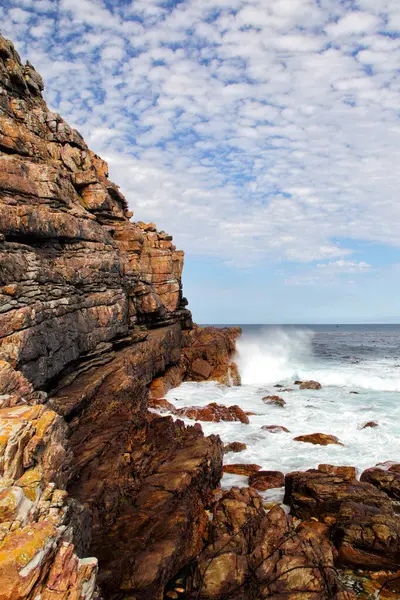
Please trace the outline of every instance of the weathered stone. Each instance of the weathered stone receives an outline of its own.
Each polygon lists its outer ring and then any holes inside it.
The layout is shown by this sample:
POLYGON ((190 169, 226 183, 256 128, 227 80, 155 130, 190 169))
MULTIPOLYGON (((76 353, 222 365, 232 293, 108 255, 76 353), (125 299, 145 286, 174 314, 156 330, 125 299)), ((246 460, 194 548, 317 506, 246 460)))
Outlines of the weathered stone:
POLYGON ((232 443, 225 444, 224 447, 224 454, 226 454, 230 452, 238 453, 243 451, 246 450, 247 446, 245 443, 237 442, 230 442, 232 443))
POLYGON ((281 433, 283 432, 290 433, 290 432, 286 427, 277 425, 265 425, 260 428, 271 433, 281 433))
POLYGON ((256 464, 225 464, 223 467, 223 472, 228 473, 247 476, 250 476, 257 472, 261 469, 261 466, 256 464))
POLYGON ((298 436, 293 440, 297 441, 317 445, 327 446, 326 445, 334 444, 343 446, 343 444, 339 441, 337 437, 332 435, 320 433, 312 433, 314 434, 309 434, 298 436))
POLYGON ((300 389, 305 389, 318 390, 322 387, 320 383, 312 380, 308 381, 300 382, 300 389))
POLYGON ((369 506, 379 510, 382 514, 392 514, 392 504, 387 495, 377 489, 371 484, 358 481, 355 479, 349 480, 337 475, 326 473, 318 470, 310 470, 306 472, 295 472, 287 474, 285 478, 285 497, 284 502, 290 506, 292 514, 304 519, 315 517, 321 518, 330 517, 337 517, 343 503, 351 502, 369 506))
POLYGON ((236 340, 241 333, 240 327, 224 328, 216 328, 210 327, 206 328, 196 327, 185 333, 185 347, 183 351, 181 363, 183 379, 190 379, 196 381, 201 381, 209 379, 215 380, 227 385, 236 385, 240 384, 240 378, 237 371, 237 366, 232 361, 235 351, 236 340))
POLYGON ((204 407, 189 407, 175 410, 175 414, 199 421, 210 421, 214 422, 227 421, 239 421, 245 424, 249 424, 249 419, 242 409, 237 405, 229 406, 229 407, 215 403, 212 403, 204 407))
POLYGON ((266 404, 272 405, 280 407, 284 407, 286 403, 281 397, 273 395, 269 395, 271 396, 266 396, 262 398, 263 402, 266 404))
POLYGON ((249 477, 249 486, 253 487, 258 490, 263 491, 274 488, 278 488, 284 486, 284 476, 282 472, 276 471, 265 471, 261 470, 254 474, 249 477))
POLYGON ((383 492, 384 492, 390 497, 396 500, 400 500, 400 473, 396 471, 392 468, 387 471, 377 468, 370 468, 363 472, 360 478, 361 481, 370 483, 383 492))

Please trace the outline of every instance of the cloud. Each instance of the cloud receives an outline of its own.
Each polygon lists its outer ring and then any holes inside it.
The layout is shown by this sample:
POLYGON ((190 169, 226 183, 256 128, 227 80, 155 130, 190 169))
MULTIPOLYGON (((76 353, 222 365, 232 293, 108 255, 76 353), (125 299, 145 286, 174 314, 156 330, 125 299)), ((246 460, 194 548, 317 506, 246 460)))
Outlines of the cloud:
POLYGON ((160 227, 173 233, 177 244, 192 255, 213 256, 239 266, 274 261, 304 264, 320 261, 314 273, 364 272, 364 256, 358 261, 349 260, 359 240, 396 248, 400 247, 399 169, 400 148, 399 99, 400 38, 393 29, 400 26, 400 8, 395 0, 359 0, 356 10, 334 0, 188 0, 178 3, 165 3, 158 0, 107 1, 99 0, 5 0, 2 32, 14 40, 22 56, 30 60, 45 77, 47 103, 80 130, 93 149, 110 161, 111 177, 121 185, 138 219, 155 220, 160 227))

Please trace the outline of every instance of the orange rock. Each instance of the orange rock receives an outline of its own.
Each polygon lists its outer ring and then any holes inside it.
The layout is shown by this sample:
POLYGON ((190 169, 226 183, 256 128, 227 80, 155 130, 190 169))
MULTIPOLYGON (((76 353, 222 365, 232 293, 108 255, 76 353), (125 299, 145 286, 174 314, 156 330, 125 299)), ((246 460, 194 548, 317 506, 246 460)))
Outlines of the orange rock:
POLYGON ((366 423, 361 427, 361 429, 372 428, 378 427, 378 423, 377 423, 373 421, 370 421, 366 423))
POLYGON ((204 407, 190 407, 178 409, 176 410, 175 414, 199 421, 210 421, 214 422, 227 421, 240 421, 245 424, 249 424, 249 420, 244 412, 239 406, 235 405, 229 407, 215 403, 212 403, 204 407))
POLYGON ((263 491, 274 488, 278 488, 284 486, 284 476, 282 472, 276 471, 267 471, 261 470, 254 474, 249 477, 249 485, 254 488, 258 490, 263 491))
POLYGON ((262 398, 263 402, 266 404, 274 405, 280 407, 284 407, 286 403, 281 397, 272 395, 270 396, 266 396, 262 398))
POLYGON ((236 442, 232 442, 224 445, 224 452, 225 454, 231 452, 237 453, 246 450, 247 446, 245 443, 236 442))
POLYGON ((332 435, 320 433, 314 433, 312 434, 302 435, 293 439, 296 441, 314 444, 315 445, 321 445, 325 446, 327 445, 334 444, 343 446, 342 442, 339 442, 338 438, 332 435))
POLYGON ((335 466, 328 464, 319 464, 318 467, 318 471, 329 474, 338 476, 342 478, 347 481, 356 480, 357 476, 355 467, 347 466, 335 466))
POLYGON ((261 466, 256 464, 229 464, 223 466, 223 472, 226 473, 241 475, 246 476, 250 476, 257 472, 261 469, 261 466))

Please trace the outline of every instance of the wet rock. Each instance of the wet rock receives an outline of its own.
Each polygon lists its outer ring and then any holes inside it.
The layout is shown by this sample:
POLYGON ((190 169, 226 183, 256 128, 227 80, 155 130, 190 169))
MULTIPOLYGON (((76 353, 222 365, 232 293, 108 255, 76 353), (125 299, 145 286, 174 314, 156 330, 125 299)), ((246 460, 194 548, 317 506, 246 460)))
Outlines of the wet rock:
POLYGON ((319 464, 318 467, 318 471, 332 475, 340 477, 346 481, 356 480, 357 476, 355 467, 349 466, 336 466, 328 464, 319 464))
POLYGON ((351 501, 342 504, 333 533, 333 538, 338 550, 338 563, 342 565, 369 570, 380 570, 384 569, 395 570, 400 568, 400 517, 389 512, 384 512, 367 504, 360 504, 351 501))
POLYGON ((265 471, 261 470, 254 474, 249 477, 249 486, 253 487, 258 490, 263 491, 274 488, 278 488, 284 486, 284 476, 282 472, 276 471, 265 471))
POLYGON ((270 396, 266 396, 262 398, 262 399, 265 404, 272 405, 280 407, 284 407, 286 403, 281 397, 272 395, 270 396))
POLYGON ((300 380, 296 380, 295 382, 294 380, 294 385, 301 385, 303 382, 300 380))
POLYGON ((236 340, 241 335, 241 331, 240 327, 222 328, 211 327, 203 328, 197 326, 192 329, 185 332, 185 339, 181 362, 182 379, 187 379, 195 381, 202 381, 210 379, 217 381, 226 385, 236 385, 240 384, 240 377, 238 372, 237 365, 232 362, 236 349, 236 340))
POLYGON ((309 434, 298 436, 293 440, 297 441, 317 445, 327 446, 326 445, 334 444, 343 446, 343 444, 339 441, 337 437, 332 435, 320 433, 312 433, 314 434, 309 434))
POLYGON ((369 468, 363 472, 360 478, 361 481, 370 483, 380 490, 386 493, 390 497, 396 500, 400 500, 400 473, 392 469, 387 471, 379 468, 369 468))
POLYGON ((237 405, 229 406, 229 407, 215 403, 212 403, 204 407, 188 407, 175 410, 175 414, 189 418, 198 421, 208 421, 212 422, 229 421, 239 421, 245 424, 249 424, 249 419, 242 409, 237 405))
POLYGON ((337 518, 343 504, 351 502, 358 506, 368 506, 382 513, 389 515, 393 513, 392 503, 386 494, 380 491, 370 484, 353 479, 349 480, 337 475, 317 470, 310 470, 305 472, 293 472, 286 475, 285 480, 285 497, 284 502, 291 507, 291 513, 303 519, 308 519, 313 517, 322 518, 329 517, 337 518))
POLYGON ((271 433, 281 433, 283 432, 290 433, 290 432, 286 427, 277 425, 266 425, 261 427, 262 430, 265 430, 271 433))
POLYGON ((245 443, 236 442, 233 442, 225 444, 224 449, 224 454, 226 454, 230 452, 238 453, 243 451, 246 450, 247 446, 245 443))
POLYGON ((279 506, 273 507, 267 514, 263 511, 261 499, 253 488, 232 488, 229 492, 225 492, 213 508, 213 519, 209 522, 208 544, 198 558, 194 573, 193 596, 205 600, 221 600, 228 597, 233 600, 279 598, 294 600, 309 598, 324 600, 335 598, 350 599, 345 593, 333 569, 335 550, 328 537, 328 528, 321 523, 312 522, 303 524, 295 530, 291 520, 279 506), (321 569, 314 566, 323 565, 321 569))
POLYGON ((392 464, 389 468, 388 470, 392 472, 400 473, 400 464, 392 464))
POLYGON ((164 398, 151 398, 148 400, 148 404, 149 408, 153 408, 159 411, 160 412, 170 412, 174 414, 176 411, 176 407, 171 403, 164 398))
POLYGON ((361 427, 361 429, 372 428, 378 427, 378 423, 377 423, 374 421, 370 421, 366 423, 361 427))
POLYGON ((316 381, 311 380, 309 381, 305 381, 300 383, 300 389, 304 389, 317 390, 321 389, 321 387, 322 387, 320 383, 316 381))
POLYGON ((261 469, 261 466, 256 464, 227 464, 223 466, 223 472, 226 473, 241 475, 246 476, 250 476, 257 472, 261 469))

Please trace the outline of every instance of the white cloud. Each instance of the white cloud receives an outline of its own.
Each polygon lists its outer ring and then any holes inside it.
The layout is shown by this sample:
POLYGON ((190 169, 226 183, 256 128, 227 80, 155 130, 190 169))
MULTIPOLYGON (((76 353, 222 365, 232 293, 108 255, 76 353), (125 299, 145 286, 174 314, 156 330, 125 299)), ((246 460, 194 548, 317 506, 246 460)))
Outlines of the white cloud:
POLYGON ((177 244, 192 253, 217 256, 241 265, 264 260, 329 261, 313 271, 317 273, 364 272, 365 261, 349 259, 358 240, 400 247, 398 192, 399 188, 400 128, 399 120, 400 78, 398 71, 400 40, 392 35, 394 26, 400 26, 400 10, 396 0, 359 0, 357 11, 347 9, 345 3, 328 0, 317 4, 312 0, 187 0, 170 8, 158 0, 137 0, 107 4, 101 0, 13 0, 5 11, 2 31, 16 42, 17 48, 45 77, 45 95, 50 105, 81 131, 94 150, 110 161, 111 177, 122 186, 138 219, 151 219, 174 234, 177 244))

